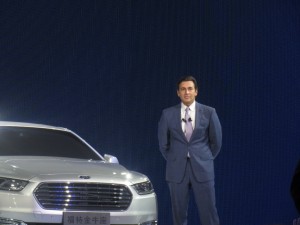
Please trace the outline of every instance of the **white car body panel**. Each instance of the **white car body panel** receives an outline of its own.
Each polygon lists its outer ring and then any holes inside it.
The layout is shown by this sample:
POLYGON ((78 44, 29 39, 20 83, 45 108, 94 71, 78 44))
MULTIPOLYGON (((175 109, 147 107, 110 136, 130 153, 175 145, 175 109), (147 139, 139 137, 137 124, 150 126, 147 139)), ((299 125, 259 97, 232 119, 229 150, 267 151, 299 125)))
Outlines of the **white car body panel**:
MULTIPOLYGON (((0 127, 24 127, 55 130, 70 133, 78 138, 99 156, 99 160, 94 160, 48 156, 2 156, 0 151, 0 178, 8 178, 12 179, 25 180, 29 182, 22 191, 14 191, 0 190, 0 218, 6 218, 23 221, 28 224, 43 223, 62 224, 63 218, 63 210, 54 210, 44 209, 38 202, 33 193, 40 183, 53 183, 51 182, 72 183, 91 183, 114 184, 125 185, 130 191, 132 195, 131 203, 126 210, 114 211, 109 211, 111 224, 117 225, 120 224, 130 224, 135 225, 142 224, 148 221, 154 221, 147 224, 157 224, 157 204, 155 192, 139 195, 132 185, 148 181, 148 178, 142 174, 128 170, 124 167, 115 163, 110 163, 107 161, 80 137, 67 129, 51 126, 25 123, 5 122, 0 122, 0 127), (86 176, 90 179, 81 179, 80 176, 86 176)), ((98 211, 102 213, 108 211, 98 211)))

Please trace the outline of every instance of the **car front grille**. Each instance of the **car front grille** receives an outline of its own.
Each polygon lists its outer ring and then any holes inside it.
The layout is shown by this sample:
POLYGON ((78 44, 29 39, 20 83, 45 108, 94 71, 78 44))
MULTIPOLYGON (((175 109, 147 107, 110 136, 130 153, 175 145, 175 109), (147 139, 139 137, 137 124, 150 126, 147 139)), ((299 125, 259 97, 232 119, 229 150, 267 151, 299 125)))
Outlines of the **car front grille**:
POLYGON ((54 210, 92 210, 115 211, 124 211, 130 206, 132 198, 132 194, 128 188, 124 185, 116 184, 94 183, 42 183, 34 190, 34 195, 41 207, 45 209, 54 210))
MULTIPOLYGON (((28 225, 64 225, 61 223, 25 223, 28 225)), ((113 225, 140 225, 138 224, 110 224, 113 225)))

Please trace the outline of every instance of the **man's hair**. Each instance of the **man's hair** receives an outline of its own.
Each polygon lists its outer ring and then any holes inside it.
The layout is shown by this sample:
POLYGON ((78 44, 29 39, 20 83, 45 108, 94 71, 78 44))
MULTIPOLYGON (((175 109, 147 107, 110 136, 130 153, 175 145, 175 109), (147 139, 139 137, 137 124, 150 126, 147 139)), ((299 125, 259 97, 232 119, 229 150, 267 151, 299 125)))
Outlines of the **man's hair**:
POLYGON ((182 82, 188 81, 192 81, 194 84, 195 89, 198 90, 198 87, 196 79, 192 76, 188 75, 188 76, 181 77, 178 82, 177 85, 177 90, 179 90, 179 87, 182 82))

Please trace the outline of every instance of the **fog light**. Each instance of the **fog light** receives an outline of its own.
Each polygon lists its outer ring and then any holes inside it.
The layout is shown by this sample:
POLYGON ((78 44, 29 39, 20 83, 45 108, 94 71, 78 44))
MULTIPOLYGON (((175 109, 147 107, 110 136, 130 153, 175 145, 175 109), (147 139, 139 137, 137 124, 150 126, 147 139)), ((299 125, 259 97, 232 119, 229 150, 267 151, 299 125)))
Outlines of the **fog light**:
POLYGON ((157 221, 150 221, 142 223, 139 225, 157 225, 158 224, 157 221))
POLYGON ((7 218, 4 218, 0 217, 0 224, 3 225, 28 225, 22 221, 18 220, 11 219, 7 218))

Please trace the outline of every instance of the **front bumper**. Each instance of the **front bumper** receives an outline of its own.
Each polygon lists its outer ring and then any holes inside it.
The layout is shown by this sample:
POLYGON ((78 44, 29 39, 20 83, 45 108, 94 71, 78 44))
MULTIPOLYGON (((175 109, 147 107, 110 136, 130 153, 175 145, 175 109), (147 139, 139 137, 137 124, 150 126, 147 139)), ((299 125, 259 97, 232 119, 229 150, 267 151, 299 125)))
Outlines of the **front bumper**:
MULTIPOLYGON (((40 223, 59 224, 63 224, 63 211, 53 210, 46 210, 40 207, 40 206, 32 195, 32 190, 27 192, 29 193, 23 192, 15 193, 0 191, 0 224, 15 225, 36 224, 40 223)), ((132 225, 151 225, 156 224, 157 218, 157 205, 156 194, 154 193, 146 195, 137 195, 132 189, 133 196, 132 201, 130 206, 127 210, 123 211, 114 212, 110 212, 110 219, 111 225, 121 225, 125 224, 132 225)))
MULTIPOLYGON (((17 220, 5 218, 0 217, 0 224, 3 225, 30 225, 25 223, 25 222, 17 220)), ((136 225, 157 225, 157 221, 155 220, 151 221, 149 221, 138 224, 136 225)), ((47 224, 50 225, 52 224, 47 224)))

